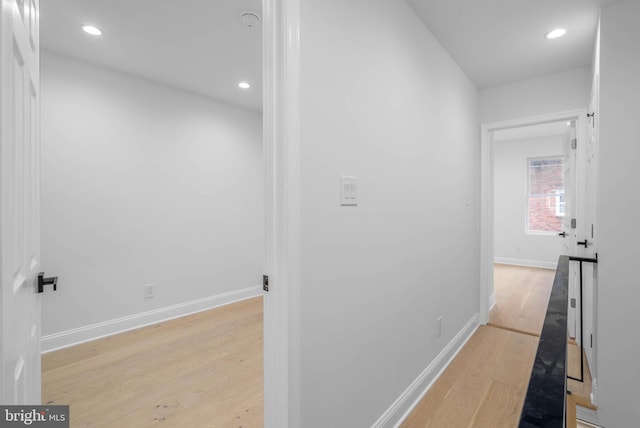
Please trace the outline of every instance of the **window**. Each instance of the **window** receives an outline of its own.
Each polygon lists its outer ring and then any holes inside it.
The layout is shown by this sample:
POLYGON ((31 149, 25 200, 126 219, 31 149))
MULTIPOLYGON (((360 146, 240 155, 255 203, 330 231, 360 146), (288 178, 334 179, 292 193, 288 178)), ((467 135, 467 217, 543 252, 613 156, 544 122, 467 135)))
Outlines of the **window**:
POLYGON ((528 186, 527 209, 527 232, 538 233, 556 233, 561 231, 563 220, 565 213, 564 168, 563 158, 538 158, 536 159, 528 159, 528 186))

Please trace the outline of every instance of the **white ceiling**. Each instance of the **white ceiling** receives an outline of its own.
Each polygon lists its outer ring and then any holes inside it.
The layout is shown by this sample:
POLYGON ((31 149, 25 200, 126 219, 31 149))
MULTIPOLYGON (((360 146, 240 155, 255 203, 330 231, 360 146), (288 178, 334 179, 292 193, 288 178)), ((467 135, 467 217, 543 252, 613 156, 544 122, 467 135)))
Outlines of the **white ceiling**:
POLYGON ((241 24, 241 12, 250 11, 261 15, 261 0, 41 0, 41 43, 43 48, 89 62, 112 68, 245 107, 257 110, 262 110, 262 26, 250 29, 241 24), (101 28, 104 35, 91 38, 80 29, 87 22, 101 28), (236 84, 244 80, 252 84, 251 89, 242 91, 236 84))
POLYGON ((589 65, 592 61, 599 8, 617 0, 407 0, 434 35, 480 89, 507 83, 520 81, 539 76, 589 65), (563 27, 568 31, 565 37, 548 41, 544 36, 547 32, 558 27, 563 27))
MULTIPOLYGON (((49 0, 41 2, 41 40, 43 48, 86 61, 119 70, 252 109, 262 110, 262 90, 261 25, 251 30, 241 24, 240 16, 243 11, 257 12, 261 17, 261 0, 49 0), (79 28, 88 22, 101 28, 105 34, 98 38, 88 36, 79 28), (251 90, 243 91, 236 86, 243 79, 253 84, 251 90)), ((508 83, 591 64, 599 7, 616 0, 407 0, 438 39, 479 88, 508 83), (566 37, 551 41, 544 38, 546 32, 558 26, 568 29, 566 37)))

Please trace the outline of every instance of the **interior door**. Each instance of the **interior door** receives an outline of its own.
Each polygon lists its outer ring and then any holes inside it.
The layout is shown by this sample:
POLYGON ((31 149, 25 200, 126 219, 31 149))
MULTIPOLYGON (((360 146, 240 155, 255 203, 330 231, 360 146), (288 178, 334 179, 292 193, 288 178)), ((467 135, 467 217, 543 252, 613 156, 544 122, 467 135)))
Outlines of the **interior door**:
MULTIPOLYGON (((585 214, 584 228, 581 232, 583 238, 589 243, 583 251, 584 257, 597 258, 598 230, 597 226, 598 186, 598 151, 599 137, 598 126, 599 122, 598 99, 599 95, 598 76, 593 81, 592 96, 588 110, 590 116, 587 125, 587 137, 585 155, 586 185, 584 186, 585 214)), ((585 351, 591 371, 592 379, 596 379, 595 351, 595 343, 597 296, 597 267, 590 263, 583 263, 583 296, 585 351)))
MULTIPOLYGON (((564 235, 562 242, 562 254, 567 255, 576 255, 576 245, 577 239, 575 219, 576 219, 576 152, 577 142, 576 121, 572 120, 568 129, 564 144, 564 181, 565 185, 564 202, 565 207, 562 228, 562 232, 564 235)), ((577 270, 571 262, 569 274, 569 296, 570 304, 567 317, 569 336, 575 339, 578 327, 577 305, 578 306, 577 270)))
POLYGON ((37 290, 37 274, 40 268, 39 189, 39 0, 3 0, 0 12, 1 26, 0 39, 1 53, 0 122, 1 126, 0 221, 1 328, 0 341, 2 364, 0 402, 4 404, 41 404, 40 371, 40 299, 37 290))

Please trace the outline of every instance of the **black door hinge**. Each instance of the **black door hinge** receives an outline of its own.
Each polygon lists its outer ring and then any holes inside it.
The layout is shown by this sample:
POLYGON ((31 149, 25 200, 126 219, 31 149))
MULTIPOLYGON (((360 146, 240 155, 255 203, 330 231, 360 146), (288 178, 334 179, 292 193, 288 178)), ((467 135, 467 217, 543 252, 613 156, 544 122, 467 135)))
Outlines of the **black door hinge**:
POLYGON ((571 140, 571 147, 572 149, 576 149, 577 147, 577 138, 576 140, 575 138, 571 140))
POLYGON ((269 278, 267 275, 263 275, 263 290, 267 292, 269 291, 269 278))
POLYGON ((590 347, 593 348, 593 334, 590 334, 590 347))

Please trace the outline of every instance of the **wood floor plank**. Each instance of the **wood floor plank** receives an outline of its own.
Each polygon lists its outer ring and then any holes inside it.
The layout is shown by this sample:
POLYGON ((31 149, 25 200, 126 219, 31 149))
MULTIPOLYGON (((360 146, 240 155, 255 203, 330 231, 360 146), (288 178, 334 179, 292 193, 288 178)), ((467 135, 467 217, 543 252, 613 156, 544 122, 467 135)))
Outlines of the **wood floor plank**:
MULTIPOLYGON (((490 329, 483 339, 480 347, 471 354, 466 349, 463 355, 466 360, 475 360, 475 364, 466 364, 464 370, 461 371, 458 378, 454 384, 453 388, 468 395, 472 396, 479 401, 484 397, 489 386, 489 380, 491 379, 493 366, 495 362, 503 359, 505 347, 510 336, 509 332, 502 330, 494 331, 490 329)), ((486 326, 481 329, 485 330, 486 326)))
POLYGON ((524 396, 513 386, 497 381, 492 381, 471 426, 478 427, 507 428, 513 428, 518 426, 522 406, 522 402, 519 398, 524 396))
POLYGON ((453 361, 449 369, 442 373, 442 374, 430 389, 428 393, 418 404, 414 410, 400 427, 405 428, 422 428, 427 427, 434 414, 441 405, 442 397, 446 397, 449 393, 457 377, 456 367, 451 368, 454 363, 453 361))
POLYGON ((498 326, 528 332, 540 336, 555 272, 555 270, 495 264, 494 269, 494 293, 496 304, 490 314, 490 324, 498 326))
POLYGON ((479 400, 468 394, 451 389, 448 394, 444 397, 446 404, 438 407, 426 428, 445 428, 458 427, 462 428, 471 426, 471 422, 475 413, 479 405, 479 400))
POLYGON ((499 364, 494 367, 491 376, 493 380, 513 387, 519 396, 525 396, 529 381, 530 370, 533 366, 534 361, 537 350, 539 339, 533 336, 513 332, 509 332, 507 342, 503 349, 504 355, 509 358, 502 358, 499 364), (525 371, 529 371, 529 375, 523 376, 525 371))

